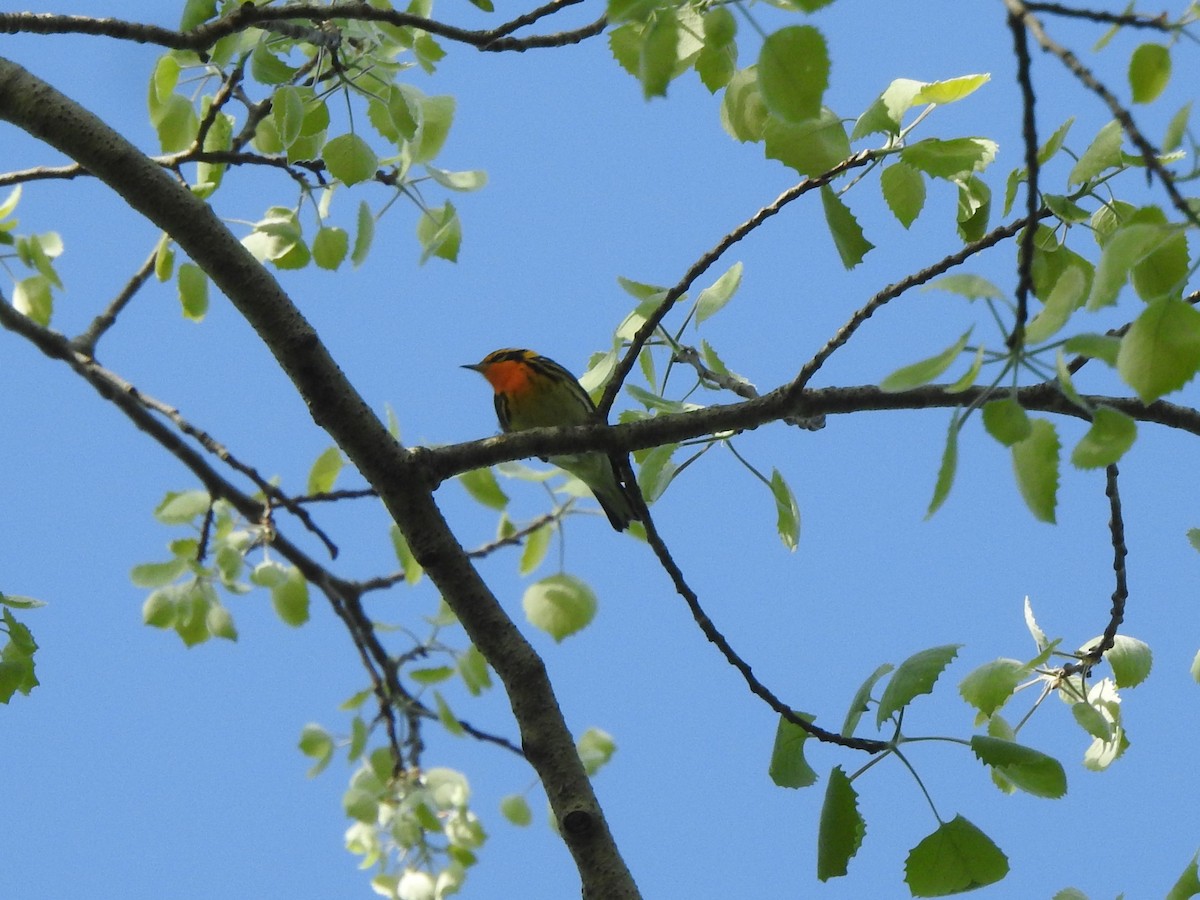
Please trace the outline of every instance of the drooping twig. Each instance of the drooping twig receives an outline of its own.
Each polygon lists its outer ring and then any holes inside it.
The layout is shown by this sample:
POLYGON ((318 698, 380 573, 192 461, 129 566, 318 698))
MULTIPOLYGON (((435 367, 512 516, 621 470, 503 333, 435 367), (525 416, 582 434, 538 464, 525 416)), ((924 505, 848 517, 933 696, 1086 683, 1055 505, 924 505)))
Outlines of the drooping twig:
POLYGON ((1110 518, 1109 525, 1113 555, 1113 567, 1115 584, 1111 599, 1110 619, 1099 643, 1089 654, 1097 660, 1114 645, 1117 632, 1124 619, 1128 590, 1126 565, 1127 549, 1125 540, 1122 507, 1118 487, 1118 469, 1116 464, 1109 464, 1106 469, 1106 493, 1110 506, 1110 518))
POLYGON ((132 299, 153 273, 158 251, 152 251, 143 263, 104 311, 93 319, 88 328, 71 342, 74 347, 85 356, 93 356, 97 341, 116 321, 118 315, 132 299))

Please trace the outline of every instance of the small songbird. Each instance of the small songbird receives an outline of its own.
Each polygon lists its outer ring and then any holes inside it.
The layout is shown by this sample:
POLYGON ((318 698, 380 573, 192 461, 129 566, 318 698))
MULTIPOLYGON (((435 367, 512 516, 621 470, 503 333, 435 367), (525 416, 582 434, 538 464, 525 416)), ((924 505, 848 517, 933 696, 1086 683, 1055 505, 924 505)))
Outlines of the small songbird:
MULTIPOLYGON (((526 349, 500 349, 488 354, 479 363, 462 366, 483 374, 494 390, 494 403, 501 430, 508 432, 540 427, 588 424, 598 421, 597 410, 589 395, 570 372, 552 360, 526 349)), ((614 529, 622 531, 638 516, 609 456, 597 452, 550 457, 548 461, 573 474, 588 486, 605 512, 614 529)))

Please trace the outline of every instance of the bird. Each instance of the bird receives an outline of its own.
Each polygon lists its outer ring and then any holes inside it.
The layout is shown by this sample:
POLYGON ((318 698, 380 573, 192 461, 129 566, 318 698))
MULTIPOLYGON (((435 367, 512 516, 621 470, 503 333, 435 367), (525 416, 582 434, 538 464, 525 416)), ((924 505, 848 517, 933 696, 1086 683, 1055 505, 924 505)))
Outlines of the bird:
MULTIPOLYGON (((598 412, 591 398, 571 372, 549 358, 527 349, 504 348, 488 353, 480 362, 462 366, 482 374, 493 388, 495 409, 502 431, 511 432, 540 427, 589 424, 599 421, 598 412)), ((547 461, 576 476, 591 490, 615 530, 623 531, 639 516, 609 456, 600 452, 552 456, 547 461)))

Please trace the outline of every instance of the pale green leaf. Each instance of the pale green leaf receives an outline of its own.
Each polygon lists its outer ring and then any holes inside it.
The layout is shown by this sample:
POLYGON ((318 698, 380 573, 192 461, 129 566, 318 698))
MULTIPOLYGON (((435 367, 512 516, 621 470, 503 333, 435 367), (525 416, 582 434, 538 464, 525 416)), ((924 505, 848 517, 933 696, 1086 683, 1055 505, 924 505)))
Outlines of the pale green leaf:
POLYGON ((296 567, 288 567, 284 580, 271 588, 272 605, 276 613, 285 624, 295 627, 305 624, 309 618, 309 594, 307 582, 296 567))
POLYGON ((1019 490, 1028 507, 1037 519, 1054 524, 1057 498, 1060 444, 1054 425, 1045 419, 1034 419, 1031 423, 1031 432, 1028 437, 1012 446, 1012 459, 1019 490))
MULTIPOLYGON (((781 716, 778 723, 770 760, 768 774, 774 784, 780 787, 791 788, 801 788, 810 786, 816 782, 818 777, 804 757, 805 744, 809 736, 806 730, 781 716)), ((796 713, 802 720, 812 722, 813 716, 804 713, 796 713)))
POLYGON ((1069 318, 1072 312, 1083 303, 1086 287, 1086 278, 1080 267, 1070 266, 1060 275, 1044 304, 1042 309, 1026 326, 1024 336, 1027 343, 1038 344, 1048 339, 1058 332, 1069 318))
POLYGON ((311 250, 313 259, 318 267, 328 270, 336 270, 344 260, 347 254, 349 246, 349 237, 345 230, 335 226, 322 226, 318 231, 312 242, 311 250))
POLYGON ((949 179, 968 173, 982 170, 992 161, 998 149, 995 142, 982 138, 958 138, 947 140, 928 138, 906 146, 900 153, 900 160, 932 176, 949 179))
POLYGON ((959 692, 965 701, 978 710, 984 717, 990 717, 1007 702, 1014 692, 1019 682, 1028 672, 1027 667, 1019 661, 1011 659, 997 659, 981 665, 970 673, 960 682, 959 692))
POLYGON ((886 203, 893 214, 907 230, 923 209, 926 197, 925 177, 915 168, 903 162, 897 162, 884 169, 880 176, 881 189, 886 203))
POLYGON ((1112 120, 1100 129, 1092 143, 1080 157, 1068 175, 1068 185, 1082 184, 1092 180, 1106 170, 1121 165, 1122 160, 1121 149, 1123 141, 1123 130, 1118 120, 1112 120))
POLYGON ((576 577, 562 573, 544 578, 528 586, 523 597, 523 608, 529 622, 552 637, 558 642, 587 626, 596 615, 597 599, 589 586, 576 577))
POLYGON ((356 267, 362 264, 367 257, 373 240, 375 227, 375 219, 366 201, 361 201, 357 213, 355 242, 351 255, 351 261, 356 267))
POLYGON ((945 372, 966 346, 970 333, 969 329, 954 343, 938 354, 898 369, 881 381, 880 388, 887 392, 900 392, 910 390, 930 382, 945 372))
POLYGON ((957 444, 958 430, 958 419, 952 416, 936 480, 933 494, 925 516, 927 520, 942 506, 949 495, 956 473, 958 454, 957 444))
POLYGON ((1017 787, 1035 796, 1054 799, 1065 795, 1067 788, 1065 772, 1058 760, 1032 748, 989 736, 975 735, 970 740, 972 751, 985 764, 998 770, 1017 787))
POLYGON ((889 663, 882 663, 860 686, 850 704, 847 715, 840 733, 844 737, 852 737, 863 715, 869 708, 868 704, 875 686, 882 677, 893 670, 894 666, 889 663))
POLYGON ((883 723, 906 706, 919 695, 931 693, 935 682, 945 668, 956 656, 961 645, 953 644, 931 648, 915 653, 898 666, 886 686, 880 699, 876 717, 876 724, 881 727, 883 723))
POLYGON ((180 302, 184 317, 192 321, 202 321, 208 309, 208 277, 199 266, 192 263, 183 263, 178 267, 177 278, 180 302))
POLYGON ((696 324, 698 325, 716 313, 727 304, 740 285, 743 271, 743 264, 738 260, 710 286, 701 291, 696 301, 696 324))
POLYGON ((757 67, 752 66, 735 73, 726 87, 720 113, 722 125, 730 136, 743 143, 763 140, 765 126, 769 113, 759 90, 757 67))
POLYGON ((973 93, 990 80, 990 75, 985 73, 961 76, 927 84, 918 91, 914 98, 914 103, 948 104, 964 98, 973 93))
POLYGON ((310 470, 307 481, 306 494, 311 495, 327 493, 332 490, 338 476, 343 468, 344 462, 340 449, 336 445, 328 448, 319 455, 310 470))
POLYGON ((768 116, 763 129, 765 157, 778 160, 803 175, 812 176, 820 175, 837 165, 850 155, 850 144, 840 118, 828 108, 822 107, 817 116, 801 121, 789 121, 775 115, 768 116))
POLYGON ((638 75, 646 99, 666 95, 668 85, 675 72, 680 37, 678 17, 669 6, 656 9, 643 30, 639 56, 638 75))
POLYGON ((827 224, 843 265, 847 269, 853 269, 874 246, 871 242, 865 239, 862 229, 849 209, 832 189, 827 185, 822 185, 821 190, 822 204, 827 224))
POLYGON ((321 156, 332 176, 348 186, 368 180, 375 175, 378 165, 378 158, 368 143, 356 134, 348 133, 329 140, 324 146, 321 156))
POLYGON ((500 800, 500 810, 505 819, 515 825, 522 827, 528 826, 532 821, 532 813, 526 799, 521 794, 508 794, 500 800))
POLYGON ((1001 444, 1010 447, 1030 436, 1032 429, 1031 421, 1021 404, 1013 396, 987 402, 982 409, 982 420, 987 432, 1001 444))
POLYGON ((964 273, 958 273, 944 276, 924 286, 925 291, 936 289, 958 294, 970 300, 981 299, 990 299, 999 300, 1004 298, 1004 294, 990 281, 980 276, 964 273))
POLYGON ((1169 49, 1163 45, 1151 43, 1145 43, 1136 48, 1131 57, 1128 72, 1128 78, 1132 91, 1132 98, 1135 103, 1149 103, 1157 99, 1168 83, 1171 72, 1171 59, 1169 49))
POLYGON ((1136 440, 1137 428, 1135 421, 1126 414, 1107 406, 1100 406, 1095 409, 1090 428, 1072 451, 1071 463, 1079 468, 1090 469, 1103 467, 1118 461, 1136 440))
POLYGON ((1182 300, 1167 298, 1151 302, 1141 313, 1121 340, 1117 361, 1117 370, 1123 380, 1136 391, 1143 403, 1149 403, 1170 392, 1178 389, 1191 380, 1200 365, 1200 312, 1182 300))
POLYGON ((593 776, 606 764, 610 761, 617 748, 613 737, 601 729, 590 726, 576 742, 576 750, 584 766, 585 772, 589 777, 593 776))
POLYGON ((769 487, 775 500, 777 515, 777 531, 785 547, 794 551, 798 544, 800 529, 800 514, 797 502, 793 493, 778 469, 773 469, 769 487))
POLYGON ((473 499, 485 506, 498 511, 505 509, 508 505, 509 499, 500 487, 491 468, 482 468, 461 473, 457 478, 466 489, 473 499))
POLYGON ((544 525, 526 536, 518 566, 518 573, 523 576, 532 573, 541 563, 545 556, 555 529, 549 525, 544 525))

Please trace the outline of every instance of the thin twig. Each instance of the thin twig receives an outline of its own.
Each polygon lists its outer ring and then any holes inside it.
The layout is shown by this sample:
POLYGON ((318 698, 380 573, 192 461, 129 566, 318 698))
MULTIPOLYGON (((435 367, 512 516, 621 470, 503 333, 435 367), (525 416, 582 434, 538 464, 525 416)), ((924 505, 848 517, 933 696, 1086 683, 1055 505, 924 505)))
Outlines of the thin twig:
POLYGON ((153 273, 157 256, 157 250, 150 252, 148 257, 104 311, 93 319, 88 328, 71 342, 75 349, 86 356, 93 356, 96 344, 101 336, 115 324, 117 317, 153 273))
POLYGON ((1035 95, 1030 72, 1031 66, 1025 27, 1021 19, 1010 11, 1007 20, 1013 38, 1014 50, 1017 61, 1017 80, 1021 90, 1023 114, 1023 138, 1026 169, 1026 219, 1030 224, 1021 235, 1018 245, 1018 274, 1016 290, 1016 320, 1009 338, 1011 351, 1019 357, 1024 341, 1024 331, 1028 316, 1028 301, 1032 283, 1032 266, 1035 248, 1036 218, 1040 205, 1038 185, 1039 165, 1035 110, 1035 95))
POLYGON ((1024 4, 1028 10, 1066 17, 1084 19, 1098 23, 1149 29, 1170 32, 1180 26, 1168 24, 1167 15, 1164 11, 1155 16, 1137 13, 1115 13, 1099 10, 1069 7, 1059 3, 1043 2, 1032 2, 1024 4))

